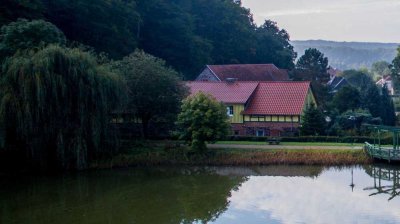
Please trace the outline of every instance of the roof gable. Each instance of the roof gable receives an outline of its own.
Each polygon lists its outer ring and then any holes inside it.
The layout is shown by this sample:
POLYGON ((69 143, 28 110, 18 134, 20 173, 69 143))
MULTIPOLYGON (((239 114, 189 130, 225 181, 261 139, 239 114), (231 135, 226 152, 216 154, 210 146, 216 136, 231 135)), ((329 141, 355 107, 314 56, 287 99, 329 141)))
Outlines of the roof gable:
POLYGON ((193 82, 186 82, 186 84, 190 89, 191 96, 201 91, 202 92, 207 93, 212 95, 219 101, 224 103, 241 104, 245 104, 249 99, 252 94, 256 88, 259 82, 235 82, 231 83, 225 82, 203 82, 195 81, 193 82))
POLYGON ((265 115, 299 115, 302 113, 309 89, 310 89, 310 82, 260 82, 252 98, 244 112, 244 114, 265 115))
POLYGON ((230 65, 206 65, 212 72, 216 76, 223 81, 229 78, 235 78, 239 81, 285 81, 290 79, 286 70, 282 70, 278 68, 273 64, 234 64, 230 65))
POLYGON ((343 87, 349 84, 347 80, 343 77, 341 77, 335 76, 334 78, 330 80, 327 84, 328 84, 328 88, 329 87, 331 92, 336 92, 343 87))

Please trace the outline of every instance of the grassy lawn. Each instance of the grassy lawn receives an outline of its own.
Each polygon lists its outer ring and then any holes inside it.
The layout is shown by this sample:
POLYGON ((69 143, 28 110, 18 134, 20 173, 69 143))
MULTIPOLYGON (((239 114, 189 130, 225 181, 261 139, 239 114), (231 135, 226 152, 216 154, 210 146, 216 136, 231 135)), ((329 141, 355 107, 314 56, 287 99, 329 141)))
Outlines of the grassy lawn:
MULTIPOLYGON (((281 142, 280 145, 289 146, 361 146, 365 145, 361 143, 353 143, 355 144, 349 143, 343 143, 325 142, 281 142)), ((217 144, 221 144, 238 145, 266 145, 269 144, 265 142, 245 141, 219 141, 215 143, 217 144)))

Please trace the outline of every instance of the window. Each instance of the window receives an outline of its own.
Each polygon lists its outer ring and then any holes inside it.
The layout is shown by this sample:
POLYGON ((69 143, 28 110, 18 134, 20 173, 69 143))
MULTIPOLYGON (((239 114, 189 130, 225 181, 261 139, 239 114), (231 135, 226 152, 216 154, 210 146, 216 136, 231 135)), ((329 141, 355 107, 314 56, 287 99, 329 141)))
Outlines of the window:
POLYGON ((227 115, 229 116, 233 116, 234 112, 233 110, 233 106, 228 106, 227 109, 227 115))
POLYGON ((256 136, 259 137, 261 137, 265 135, 264 130, 257 130, 256 132, 256 136))

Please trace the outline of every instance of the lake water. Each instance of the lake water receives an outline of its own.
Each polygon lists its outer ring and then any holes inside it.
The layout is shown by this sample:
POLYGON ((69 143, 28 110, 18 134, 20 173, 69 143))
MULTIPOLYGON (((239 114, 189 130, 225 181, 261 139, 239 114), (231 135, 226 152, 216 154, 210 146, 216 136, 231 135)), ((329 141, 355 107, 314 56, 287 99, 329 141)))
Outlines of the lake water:
POLYGON ((222 224, 247 223, 400 223, 400 183, 400 167, 375 166, 339 167, 301 166, 230 167, 184 168, 136 168, 101 171, 95 171, 51 177, 0 178, 0 224, 74 224, 87 223, 100 224, 173 223, 205 223, 222 224))

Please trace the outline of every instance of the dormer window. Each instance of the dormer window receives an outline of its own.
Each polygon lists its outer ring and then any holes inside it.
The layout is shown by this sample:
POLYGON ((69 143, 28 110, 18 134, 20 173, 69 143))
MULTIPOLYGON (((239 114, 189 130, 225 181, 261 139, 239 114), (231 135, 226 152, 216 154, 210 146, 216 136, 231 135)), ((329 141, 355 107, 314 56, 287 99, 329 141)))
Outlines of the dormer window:
POLYGON ((233 116, 234 115, 233 106, 227 106, 227 115, 229 116, 233 116))

